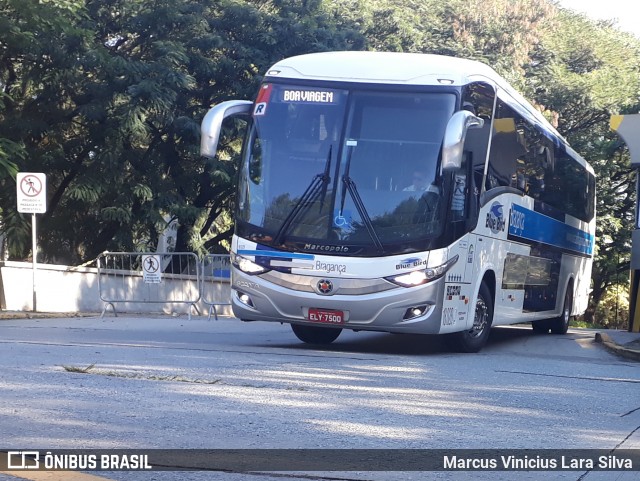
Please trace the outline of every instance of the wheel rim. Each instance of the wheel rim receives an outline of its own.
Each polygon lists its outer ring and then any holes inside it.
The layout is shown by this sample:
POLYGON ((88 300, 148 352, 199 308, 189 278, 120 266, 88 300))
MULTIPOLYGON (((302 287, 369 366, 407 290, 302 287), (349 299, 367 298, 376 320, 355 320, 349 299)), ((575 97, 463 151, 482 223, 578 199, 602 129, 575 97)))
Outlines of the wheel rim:
POLYGON ((476 303, 474 320, 472 328, 469 332, 469 335, 474 338, 477 338, 481 336, 485 330, 487 326, 489 313, 488 312, 488 307, 483 297, 479 296, 476 303))
POLYGON ((569 293, 567 293, 565 297, 564 307, 563 312, 563 323, 567 325, 568 325, 570 319, 571 303, 572 299, 569 293))

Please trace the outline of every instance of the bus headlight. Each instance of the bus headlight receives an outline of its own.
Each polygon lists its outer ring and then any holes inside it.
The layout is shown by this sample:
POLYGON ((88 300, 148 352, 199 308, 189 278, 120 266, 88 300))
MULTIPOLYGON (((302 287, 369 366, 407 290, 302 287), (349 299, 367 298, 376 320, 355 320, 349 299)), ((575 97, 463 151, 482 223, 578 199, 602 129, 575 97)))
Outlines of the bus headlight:
POLYGON ((394 276, 386 277, 385 279, 398 285, 405 287, 411 287, 421 285, 437 279, 443 276, 458 260, 459 256, 457 255, 445 263, 439 266, 427 268, 423 270, 419 270, 394 276))
POLYGON ((233 265, 241 271, 245 273, 253 275, 263 273, 269 270, 248 259, 242 256, 232 253, 231 254, 231 261, 233 265))

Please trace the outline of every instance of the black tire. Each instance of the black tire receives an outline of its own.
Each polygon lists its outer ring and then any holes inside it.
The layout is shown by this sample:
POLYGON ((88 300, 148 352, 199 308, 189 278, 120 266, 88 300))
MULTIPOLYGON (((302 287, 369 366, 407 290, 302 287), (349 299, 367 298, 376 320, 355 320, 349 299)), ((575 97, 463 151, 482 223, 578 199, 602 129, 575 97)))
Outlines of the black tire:
POLYGON ((568 284, 564 300, 562 312, 560 316, 549 321, 549 328, 553 334, 566 334, 570 323, 573 298, 573 284, 568 284))
POLYGON ((484 281, 482 281, 476 302, 473 325, 472 329, 455 333, 448 335, 448 342, 451 348, 458 352, 472 353, 479 352, 486 343, 489 337, 493 316, 493 299, 490 290, 484 281))
POLYGON ((342 330, 338 328, 320 327, 295 324, 291 324, 291 328, 298 339, 306 343, 313 344, 329 344, 336 340, 342 330))
POLYGON ((549 322, 549 320, 545 319, 546 320, 533 321, 532 324, 532 328, 535 334, 548 334, 550 329, 549 322))

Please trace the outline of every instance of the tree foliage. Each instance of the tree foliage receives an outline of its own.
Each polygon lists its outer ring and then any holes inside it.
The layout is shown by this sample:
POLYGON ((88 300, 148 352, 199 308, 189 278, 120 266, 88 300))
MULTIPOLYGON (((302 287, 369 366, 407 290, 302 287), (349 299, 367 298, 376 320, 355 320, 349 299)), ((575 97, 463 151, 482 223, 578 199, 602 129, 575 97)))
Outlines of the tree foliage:
MULTIPOLYGON (((631 35, 623 33, 605 23, 594 23, 583 16, 561 10, 559 17, 559 28, 551 30, 545 39, 544 45, 546 62, 549 74, 535 80, 536 88, 534 92, 539 103, 552 111, 558 127, 575 149, 585 157, 595 169, 597 181, 597 210, 598 214, 596 256, 593 275, 593 289, 591 306, 587 313, 587 320, 592 321, 594 311, 609 287, 622 281, 621 274, 630 257, 630 241, 635 201, 635 174, 630 167, 628 152, 620 138, 608 128, 611 114, 638 112, 638 95, 640 91, 640 41, 631 35)), ((539 75, 532 72, 530 79, 539 75)))
MULTIPOLYGON (((180 219, 177 250, 197 248, 213 250, 230 238, 230 222, 219 222, 231 206, 235 174, 234 160, 205 161, 198 156, 200 119, 211 105, 233 97, 251 97, 257 86, 260 72, 277 59, 307 51, 340 48, 358 34, 345 28, 339 32, 318 1, 154 0, 53 0, 44 3, 33 0, 3 0, 3 28, 0 34, 0 85, 4 94, 0 122, 0 146, 11 146, 20 171, 45 171, 49 190, 48 209, 41 222, 42 260, 75 263, 92 259, 104 250, 129 250, 154 246, 171 218, 180 219)), ((10 180, 5 178, 6 196, 0 199, 12 258, 24 258, 29 251, 24 217, 10 213, 15 205, 15 188, 9 190, 10 180)), ((13 168, 0 153, 0 172, 13 168)))
POLYGON ((598 177, 598 248, 594 272, 593 311, 610 286, 618 284, 629 260, 630 231, 635 200, 634 177, 624 143, 607 127, 612 113, 636 113, 640 105, 640 40, 606 22, 595 22, 546 0, 180 0, 0 0, 0 185, 4 194, 0 199, 0 219, 12 259, 29 256, 29 229, 24 216, 15 213, 15 171, 46 172, 48 183, 48 209, 40 224, 41 261, 72 263, 88 261, 104 250, 154 249, 171 219, 179 219, 178 250, 221 251, 231 237, 231 211, 236 174, 234 130, 242 126, 229 125, 225 154, 208 161, 198 156, 200 119, 211 105, 233 98, 252 98, 267 66, 284 57, 315 51, 344 49, 401 51, 448 54, 481 60, 493 66, 531 100, 594 167, 598 177))

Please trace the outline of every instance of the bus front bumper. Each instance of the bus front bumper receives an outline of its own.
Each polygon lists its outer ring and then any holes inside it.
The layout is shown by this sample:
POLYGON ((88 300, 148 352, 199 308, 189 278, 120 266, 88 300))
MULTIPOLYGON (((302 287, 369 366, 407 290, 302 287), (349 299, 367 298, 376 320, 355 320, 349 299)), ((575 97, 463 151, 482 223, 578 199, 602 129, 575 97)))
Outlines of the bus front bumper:
MULTIPOLYGON (((338 327, 346 329, 425 334, 439 334, 441 327, 441 315, 444 292, 444 279, 440 278, 424 285, 408 288, 397 286, 381 292, 357 295, 323 295, 313 292, 305 292, 285 287, 266 280, 258 276, 251 276, 232 268, 231 302, 234 315, 244 321, 267 321, 338 327)), ((317 282, 324 280, 340 282, 340 279, 318 278, 317 282)))

